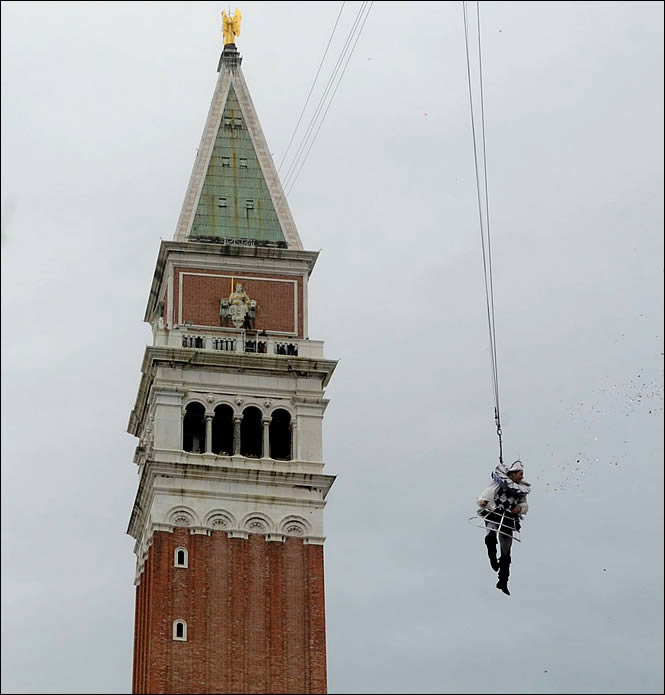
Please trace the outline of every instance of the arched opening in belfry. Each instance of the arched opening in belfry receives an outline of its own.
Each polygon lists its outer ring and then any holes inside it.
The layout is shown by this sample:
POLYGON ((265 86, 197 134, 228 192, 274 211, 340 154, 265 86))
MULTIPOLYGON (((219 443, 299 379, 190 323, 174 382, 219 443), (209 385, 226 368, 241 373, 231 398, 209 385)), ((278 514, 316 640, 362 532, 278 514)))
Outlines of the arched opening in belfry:
POLYGON ((270 452, 270 457, 274 459, 291 460, 291 416, 289 412, 282 409, 278 409, 273 412, 269 430, 270 452))
POLYGON ((243 412, 243 416, 241 424, 241 455, 248 457, 257 458, 261 458, 263 449, 262 442, 262 414, 260 410, 254 406, 250 406, 243 412))
POLYGON ((205 453, 205 436, 206 432, 205 421, 205 409, 203 405, 199 403, 194 402, 187 405, 183 423, 183 450, 194 453, 205 453))
POLYGON ((228 456, 233 455, 233 440, 234 434, 233 409, 229 406, 225 404, 216 406, 212 423, 212 453, 228 456))

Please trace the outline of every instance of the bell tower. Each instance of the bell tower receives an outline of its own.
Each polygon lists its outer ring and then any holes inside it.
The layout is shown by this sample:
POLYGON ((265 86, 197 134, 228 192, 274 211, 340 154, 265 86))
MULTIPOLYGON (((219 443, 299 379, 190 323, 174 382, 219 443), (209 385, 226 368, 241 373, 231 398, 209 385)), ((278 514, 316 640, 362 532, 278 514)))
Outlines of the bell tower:
MULTIPOLYGON (((152 327, 153 340, 143 355, 140 383, 127 430, 139 440, 134 459, 139 482, 127 531, 135 540, 136 586, 133 693, 323 693, 327 692, 323 544, 323 511, 334 477, 323 473, 322 422, 327 403, 323 393, 337 363, 324 358, 322 341, 308 339, 308 281, 319 253, 304 251, 241 70, 242 59, 234 43, 227 42, 219 60, 217 82, 173 240, 161 243, 144 318, 152 327)), ((239 34, 239 14, 224 18, 225 39, 239 34)))

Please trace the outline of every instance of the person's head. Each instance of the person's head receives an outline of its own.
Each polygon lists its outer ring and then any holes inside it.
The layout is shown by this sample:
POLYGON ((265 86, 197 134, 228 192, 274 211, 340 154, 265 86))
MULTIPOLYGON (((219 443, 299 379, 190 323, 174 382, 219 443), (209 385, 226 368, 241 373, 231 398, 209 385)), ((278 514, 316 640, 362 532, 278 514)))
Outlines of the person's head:
POLYGON ((522 462, 518 459, 511 464, 507 468, 507 472, 508 476, 512 481, 517 483, 521 482, 524 476, 524 468, 522 462))

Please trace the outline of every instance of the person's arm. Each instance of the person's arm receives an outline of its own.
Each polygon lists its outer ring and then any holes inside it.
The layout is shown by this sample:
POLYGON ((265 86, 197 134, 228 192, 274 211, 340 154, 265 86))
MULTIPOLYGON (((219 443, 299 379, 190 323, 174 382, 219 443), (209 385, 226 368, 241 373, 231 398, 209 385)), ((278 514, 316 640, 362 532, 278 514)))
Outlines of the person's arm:
POLYGON ((528 503, 524 500, 517 505, 512 509, 512 513, 517 514, 524 516, 528 511, 528 503))
POLYGON ((494 502, 494 498, 497 486, 496 484, 492 484, 486 488, 477 499, 477 503, 479 507, 485 508, 489 511, 492 511, 495 505, 494 502))

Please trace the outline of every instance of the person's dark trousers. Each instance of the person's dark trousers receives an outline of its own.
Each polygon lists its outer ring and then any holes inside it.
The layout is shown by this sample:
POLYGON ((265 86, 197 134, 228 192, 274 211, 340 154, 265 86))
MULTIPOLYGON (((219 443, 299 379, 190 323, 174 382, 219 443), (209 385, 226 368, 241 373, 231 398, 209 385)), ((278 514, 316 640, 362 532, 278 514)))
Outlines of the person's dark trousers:
POLYGON ((496 587, 509 596, 508 582, 511 560, 511 550, 514 530, 519 530, 519 519, 507 512, 494 512, 487 514, 485 521, 488 530, 486 534, 485 541, 492 569, 498 572, 498 580, 496 587), (496 555, 497 536, 501 552, 500 556, 497 562, 496 555))
POLYGON ((501 553, 498 564, 498 580, 496 587, 508 595, 510 595, 508 588, 508 581, 510 572, 512 537, 512 531, 510 531, 510 535, 501 534, 499 544, 500 542, 501 553))
POLYGON ((485 544, 487 548, 488 555, 491 567, 493 571, 499 571, 499 563, 497 559, 497 535, 495 531, 488 531, 485 537, 485 544))

